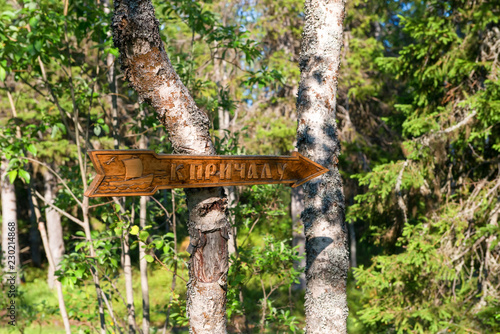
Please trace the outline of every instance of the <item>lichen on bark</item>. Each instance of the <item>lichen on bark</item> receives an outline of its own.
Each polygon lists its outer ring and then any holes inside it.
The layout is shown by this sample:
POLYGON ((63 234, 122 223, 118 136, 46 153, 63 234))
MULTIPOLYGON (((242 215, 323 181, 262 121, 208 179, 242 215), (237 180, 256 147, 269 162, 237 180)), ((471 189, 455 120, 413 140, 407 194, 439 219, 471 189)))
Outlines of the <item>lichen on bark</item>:
POLYGON ((301 73, 297 104, 298 117, 297 144, 300 153, 330 169, 330 172, 304 184, 304 210, 301 215, 304 225, 306 240, 306 305, 306 333, 347 333, 346 324, 348 312, 346 294, 346 284, 348 267, 347 230, 345 223, 345 210, 342 183, 337 165, 340 148, 335 119, 336 97, 342 42, 344 10, 345 1, 305 0, 305 23, 299 64, 301 73))

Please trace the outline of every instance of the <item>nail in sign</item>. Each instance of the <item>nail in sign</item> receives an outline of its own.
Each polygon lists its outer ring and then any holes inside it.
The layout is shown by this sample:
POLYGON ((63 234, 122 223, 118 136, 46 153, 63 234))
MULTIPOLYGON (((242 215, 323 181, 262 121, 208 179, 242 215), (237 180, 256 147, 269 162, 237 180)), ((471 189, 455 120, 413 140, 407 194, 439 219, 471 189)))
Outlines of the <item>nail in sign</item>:
POLYGON ((293 151, 292 156, 206 156, 157 154, 153 151, 147 150, 95 150, 88 153, 97 172, 97 176, 84 194, 89 197, 118 196, 140 196, 151 195, 160 189, 212 187, 246 185, 287 183, 296 187, 328 171, 328 169, 293 151))

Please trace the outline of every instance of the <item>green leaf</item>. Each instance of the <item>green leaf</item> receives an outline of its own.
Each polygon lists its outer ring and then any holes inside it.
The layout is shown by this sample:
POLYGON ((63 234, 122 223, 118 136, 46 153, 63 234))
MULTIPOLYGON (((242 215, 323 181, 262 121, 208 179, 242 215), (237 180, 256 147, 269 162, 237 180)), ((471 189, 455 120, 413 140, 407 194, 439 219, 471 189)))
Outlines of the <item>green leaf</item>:
POLYGON ((81 279, 83 276, 84 271, 85 273, 85 269, 81 268, 75 271, 75 276, 81 279))
POLYGON ((63 286, 72 285, 69 278, 68 277, 64 277, 61 279, 61 283, 63 286))
POLYGON ((146 231, 142 230, 139 235, 139 239, 144 242, 146 242, 149 236, 149 233, 146 231))
POLYGON ((101 128, 100 126, 96 126, 94 129, 94 133, 97 137, 98 136, 101 134, 101 128))
POLYGON ((154 262, 154 258, 150 255, 145 255, 145 257, 146 261, 150 263, 154 262))
POLYGON ((13 170, 7 173, 9 178, 10 183, 13 184, 17 176, 18 172, 17 170, 13 170))
POLYGON ((33 156, 36 156, 37 154, 37 150, 35 145, 33 144, 29 144, 27 148, 27 150, 31 153, 32 153, 33 156))
POLYGON ((29 26, 30 24, 31 28, 35 28, 37 24, 38 20, 38 18, 36 17, 31 17, 29 21, 29 26))
POLYGON ((122 228, 120 227, 115 227, 114 230, 115 234, 119 236, 123 235, 122 234, 122 228))
POLYGON ((133 226, 132 226, 130 230, 130 234, 135 235, 137 235, 139 232, 139 226, 135 225, 133 226))
POLYGON ((41 40, 37 40, 37 42, 36 40, 34 46, 36 50, 36 51, 40 52, 42 48, 42 42, 41 40))
POLYGON ((19 173, 19 177, 25 181, 27 183, 29 183, 30 179, 30 174, 26 171, 22 169, 21 169, 17 172, 19 173))
POLYGON ((0 81, 4 82, 3 81, 5 80, 6 76, 6 70, 2 67, 0 67, 0 81))

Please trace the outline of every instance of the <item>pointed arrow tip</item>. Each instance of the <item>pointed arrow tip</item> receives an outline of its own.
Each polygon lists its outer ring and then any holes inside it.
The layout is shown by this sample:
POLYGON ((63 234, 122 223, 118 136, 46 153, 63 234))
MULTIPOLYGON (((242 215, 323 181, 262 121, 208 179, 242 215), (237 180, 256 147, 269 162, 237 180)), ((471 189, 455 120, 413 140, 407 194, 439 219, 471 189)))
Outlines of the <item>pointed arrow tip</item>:
POLYGON ((303 164, 307 166, 307 170, 304 175, 303 178, 297 181, 293 184, 292 183, 292 188, 295 188, 305 183, 310 180, 319 176, 329 171, 329 169, 321 165, 302 155, 298 152, 294 152, 293 151, 292 156, 296 156, 300 158, 301 159, 303 164))

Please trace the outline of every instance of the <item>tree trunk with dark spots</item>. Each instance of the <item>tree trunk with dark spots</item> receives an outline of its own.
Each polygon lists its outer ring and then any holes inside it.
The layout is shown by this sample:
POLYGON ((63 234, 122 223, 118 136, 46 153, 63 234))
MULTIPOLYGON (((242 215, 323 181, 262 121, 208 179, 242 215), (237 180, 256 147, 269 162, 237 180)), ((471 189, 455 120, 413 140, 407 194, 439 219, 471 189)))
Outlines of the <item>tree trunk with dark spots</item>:
MULTIPOLYGON (((167 128, 175 153, 180 154, 214 155, 216 152, 209 136, 209 121, 207 115, 198 109, 193 99, 174 70, 166 53, 160 37, 158 23, 154 13, 154 9, 150 1, 119 0, 114 2, 115 8, 112 26, 114 43, 120 52, 122 69, 126 78, 142 99, 153 106, 161 123, 167 128)), ((191 239, 191 258, 189 267, 190 275, 187 293, 187 309, 190 320, 190 332, 199 334, 208 333, 226 333, 226 299, 228 260, 227 252, 228 226, 226 215, 227 201, 222 188, 186 189, 189 214, 188 228, 191 239)))
POLYGON ((339 72, 341 47, 343 37, 344 1, 305 0, 305 23, 300 58, 301 77, 297 101, 298 117, 297 146, 301 154, 330 169, 331 171, 304 184, 304 210, 301 216, 305 228, 307 261, 306 266, 306 330, 307 334, 346 333, 346 323, 348 312, 346 296, 346 283, 349 260, 347 244, 347 228, 345 224, 345 209, 342 183, 337 165, 340 148, 335 118, 336 106, 337 80, 339 72))

